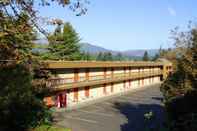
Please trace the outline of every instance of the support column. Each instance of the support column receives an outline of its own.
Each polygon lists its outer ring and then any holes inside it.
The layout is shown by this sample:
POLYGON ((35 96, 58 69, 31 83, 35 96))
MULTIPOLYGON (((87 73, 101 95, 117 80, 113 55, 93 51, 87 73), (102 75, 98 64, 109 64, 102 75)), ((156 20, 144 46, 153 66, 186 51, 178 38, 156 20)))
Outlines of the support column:
POLYGON ((126 88, 126 81, 124 81, 123 85, 124 91, 126 88))
POLYGON ((114 68, 112 66, 111 71, 111 78, 115 77, 114 76, 114 68))
POLYGON ((106 95, 107 93, 106 88, 106 84, 104 84, 103 87, 103 94, 106 95))
POLYGON ((85 73, 85 77, 88 82, 89 79, 89 68, 86 68, 85 73))
POLYGON ((142 78, 142 86, 144 86, 144 78, 142 78))
POLYGON ((73 91, 74 89, 74 102, 78 102, 78 88, 74 88, 73 91))
POLYGON ((126 76, 126 67, 124 67, 124 76, 126 76))
MULTIPOLYGON (((86 88, 85 86, 85 97, 88 98, 89 98, 89 94, 90 96, 89 92, 90 88, 88 85, 86 88)), ((86 82, 87 81, 89 81, 89 68, 86 68, 85 73, 86 82)))
POLYGON ((79 69, 74 69, 74 82, 78 82, 79 76, 79 69))
POLYGON ((104 79, 108 78, 107 77, 107 68, 104 68, 104 79))
POLYGON ((131 88, 131 80, 129 80, 129 88, 131 88))
POLYGON ((151 84, 151 77, 149 77, 149 84, 151 84))
POLYGON ((131 67, 129 67, 129 77, 131 77, 131 67))
POLYGON ((114 89, 113 90, 114 86, 114 83, 111 83, 111 93, 113 93, 114 89))
MULTIPOLYGON (((74 82, 78 82, 79 78, 79 69, 74 69, 74 82)), ((78 88, 74 88, 73 90, 74 92, 74 102, 78 102, 78 88)))

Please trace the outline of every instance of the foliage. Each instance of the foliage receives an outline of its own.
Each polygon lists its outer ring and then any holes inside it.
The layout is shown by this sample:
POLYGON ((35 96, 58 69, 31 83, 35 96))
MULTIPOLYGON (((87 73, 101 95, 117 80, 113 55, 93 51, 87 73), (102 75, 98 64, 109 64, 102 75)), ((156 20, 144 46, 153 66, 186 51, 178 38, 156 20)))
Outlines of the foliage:
POLYGON ((89 61, 96 60, 96 57, 95 56, 90 54, 91 53, 86 52, 88 53, 83 52, 82 54, 81 52, 81 60, 89 61))
POLYGON ((168 77, 166 81, 162 84, 161 89, 161 90, 164 94, 165 100, 165 106, 169 116, 169 120, 174 124, 170 124, 171 131, 180 131, 178 130, 186 131, 190 130, 193 131, 197 130, 196 122, 197 120, 197 105, 195 100, 197 99, 197 56, 196 58, 197 50, 197 29, 194 27, 187 32, 178 32, 177 30, 173 31, 175 41, 176 49, 176 61, 177 65, 176 69, 172 75, 168 77))
POLYGON ((148 61, 149 59, 148 53, 149 52, 145 51, 142 59, 144 61, 148 61))
POLYGON ((15 61, 15 62, 19 62, 28 60, 31 56, 31 50, 33 46, 32 40, 35 39, 35 33, 33 30, 33 29, 28 23, 29 18, 27 14, 26 13, 22 13, 17 17, 12 17, 4 15, 1 11, 0 14, 0 31, 1 29, 0 37, 0 60, 6 60, 6 62, 1 64, 2 67, 2 64, 8 65, 15 61))
MULTIPOLYGON (((32 26, 37 28, 40 32, 45 33, 45 29, 44 31, 41 27, 42 26, 38 24, 39 20, 43 20, 38 16, 39 10, 39 6, 49 6, 55 2, 59 4, 61 6, 66 7, 64 6, 69 6, 69 9, 75 12, 76 16, 80 16, 86 14, 87 10, 86 5, 89 4, 89 1, 85 0, 48 0, 50 1, 44 0, 36 0, 38 1, 32 0, 0 0, 0 12, 9 16, 17 17, 18 16, 22 13, 20 12, 26 12, 29 17, 30 17, 31 25, 32 26)), ((60 21, 58 19, 54 19, 50 21, 48 21, 52 24, 56 24, 60 21)))
POLYGON ((117 55, 112 55, 112 53, 110 52, 103 52, 105 53, 100 52, 99 53, 96 58, 97 61, 123 61, 127 59, 125 55, 124 57, 121 53, 115 54, 117 55))
POLYGON ((126 59, 121 53, 119 53, 115 56, 114 57, 113 59, 116 61, 122 61, 126 59))
POLYGON ((160 57, 158 53, 156 54, 155 55, 152 59, 152 61, 157 61, 155 60, 159 59, 159 57, 160 57))
MULTIPOLYGON (((87 9, 83 7, 83 2, 80 0, 52 0, 48 1, 42 0, 34 1, 36 0, 0 0, 0 83, 1 87, 0 96, 0 130, 12 130, 21 131, 25 130, 30 127, 34 127, 45 122, 49 122, 51 118, 51 114, 48 110, 44 105, 42 101, 42 96, 38 90, 40 86, 44 86, 42 83, 37 81, 37 78, 47 77, 48 72, 40 72, 39 68, 35 68, 39 66, 36 56, 36 58, 32 54, 32 50, 34 46, 32 41, 36 39, 36 31, 46 34, 46 32, 41 27, 38 23, 42 18, 38 16, 37 3, 41 6, 50 6, 53 2, 57 2, 60 5, 65 6, 69 5, 69 8, 76 13, 77 16, 81 15, 86 13, 87 9)), ((50 24, 57 25, 61 24, 61 20, 55 19, 50 21, 46 20, 45 23, 49 22, 50 24)))
POLYGON ((11 130, 13 129, 17 131, 21 131, 33 126, 33 127, 44 122, 48 121, 50 117, 50 113, 47 109, 42 102, 42 98, 41 96, 34 87, 33 80, 34 82, 34 71, 35 67, 38 63, 32 54, 32 50, 34 45, 32 41, 36 39, 36 33, 31 25, 30 17, 27 12, 21 12, 15 16, 11 14, 6 13, 2 10, 6 7, 0 9, 0 69, 0 83, 1 87, 0 96, 0 130, 11 130))
POLYGON ((105 53, 100 52, 99 53, 96 59, 98 61, 112 61, 113 60, 112 56, 113 57, 111 53, 112 52, 103 52, 105 53))
POLYGON ((103 61, 113 61, 113 57, 111 52, 105 52, 103 55, 103 61))
POLYGON ((49 50, 48 55, 48 59, 57 60, 77 60, 81 59, 80 57, 81 53, 80 52, 80 48, 79 43, 80 39, 78 35, 71 25, 70 23, 65 23, 63 28, 62 30, 61 25, 57 26, 57 27, 54 33, 48 37, 49 41, 49 45, 48 50, 49 50))
POLYGON ((96 60, 98 61, 102 61, 103 57, 103 53, 102 52, 98 52, 100 53, 98 54, 96 60))
POLYGON ((50 114, 44 106, 42 99, 37 97, 37 94, 34 87, 32 86, 32 82, 33 74, 29 71, 29 67, 25 65, 18 64, 10 67, 0 68, 0 83, 1 87, 0 96, 0 129, 3 130, 10 130, 14 129, 16 131, 21 131, 27 129, 27 128, 36 126, 40 124, 49 120, 50 118, 50 114))

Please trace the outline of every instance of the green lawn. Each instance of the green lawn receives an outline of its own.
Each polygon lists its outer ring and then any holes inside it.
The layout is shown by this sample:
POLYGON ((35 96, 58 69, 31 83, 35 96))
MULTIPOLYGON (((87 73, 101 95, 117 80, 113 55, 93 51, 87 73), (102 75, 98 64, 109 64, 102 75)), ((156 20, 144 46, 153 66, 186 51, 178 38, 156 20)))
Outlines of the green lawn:
POLYGON ((70 129, 57 127, 55 126, 45 125, 41 125, 43 126, 40 126, 34 129, 33 131, 72 131, 70 129))

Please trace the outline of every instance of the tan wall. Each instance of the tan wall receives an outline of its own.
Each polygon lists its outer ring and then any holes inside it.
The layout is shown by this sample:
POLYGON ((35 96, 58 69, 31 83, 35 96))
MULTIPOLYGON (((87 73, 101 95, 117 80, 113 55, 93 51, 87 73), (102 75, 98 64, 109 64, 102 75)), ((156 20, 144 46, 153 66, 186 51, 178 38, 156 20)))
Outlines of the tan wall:
POLYGON ((124 69, 122 68, 114 68, 114 73, 116 74, 120 73, 124 73, 124 69))
POLYGON ((73 69, 69 69, 65 70, 57 71, 57 77, 64 78, 70 78, 74 77, 74 73, 73 69))
MULTIPOLYGON (((106 94, 104 94, 104 85, 97 86, 93 87, 90 88, 89 93, 89 97, 88 99, 85 95, 85 88, 81 88, 78 92, 78 101, 74 101, 74 91, 71 89, 69 93, 67 93, 67 97, 68 101, 67 100, 68 106, 72 106, 77 104, 78 103, 82 103, 86 101, 89 101, 95 99, 100 99, 98 98, 103 97, 119 93, 125 91, 134 89, 139 88, 143 88, 142 83, 142 79, 140 80, 132 80, 131 82, 131 86, 129 86, 129 81, 125 81, 127 82, 125 84, 126 88, 124 88, 124 83, 114 83, 113 86, 113 92, 111 92, 111 84, 108 84, 105 86, 106 90, 106 94), (138 81, 140 81, 140 86, 138 85, 138 81)), ((160 82, 160 77, 154 77, 150 78, 145 78, 144 81, 144 86, 151 85, 151 84, 160 82), (150 80, 151 78, 151 82, 150 84, 150 80)))
MULTIPOLYGON (((125 84, 125 89, 124 86, 124 82, 118 83, 114 83, 113 86, 113 93, 111 90, 111 83, 106 84, 105 89, 106 93, 104 93, 104 85, 99 85, 91 87, 90 86, 89 93, 89 97, 86 97, 85 92, 85 87, 79 89, 78 92, 78 100, 75 100, 75 94, 74 89, 69 89, 69 91, 67 94, 67 105, 70 106, 77 105, 75 104, 82 103, 88 101, 89 101, 103 97, 115 94, 122 92, 124 92, 128 90, 132 90, 138 88, 143 88, 143 86, 145 86, 160 82, 160 77, 158 76, 154 77, 146 78, 143 79, 137 80, 126 81, 125 84), (139 84, 140 82, 140 86, 139 84)), ((129 68, 123 69, 125 68, 114 68, 114 74, 121 73, 129 73, 129 72, 133 73, 144 72, 158 71, 162 70, 158 67, 153 67, 149 68, 145 67, 147 68, 131 68, 131 71, 129 68)), ((55 72, 57 73, 56 77, 73 79, 74 81, 74 69, 65 69, 67 70, 62 70, 55 72)), ((99 75, 103 76, 104 74, 104 68, 99 68, 97 69, 89 69, 89 77, 93 76, 97 76, 99 75)), ((82 81, 86 79, 86 69, 79 69, 78 72, 78 77, 79 81, 82 81)), ((106 71, 106 75, 111 75, 112 73, 111 68, 107 68, 106 71)))
POLYGON ((99 75, 103 75, 104 73, 104 69, 102 68, 98 69, 90 69, 89 74, 91 76, 99 75))

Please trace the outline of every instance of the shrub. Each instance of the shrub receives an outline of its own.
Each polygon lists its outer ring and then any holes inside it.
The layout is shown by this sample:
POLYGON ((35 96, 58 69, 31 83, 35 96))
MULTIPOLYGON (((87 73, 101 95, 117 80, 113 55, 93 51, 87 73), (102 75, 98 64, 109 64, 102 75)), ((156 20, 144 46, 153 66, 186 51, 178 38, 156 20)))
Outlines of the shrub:
POLYGON ((32 86, 32 74, 30 70, 24 65, 15 65, 11 67, 0 68, 0 100, 0 130, 12 130, 19 131, 26 130, 27 128, 36 126, 44 122, 48 119, 50 118, 50 114, 44 105, 41 99, 37 98, 35 92, 36 92, 32 86))

